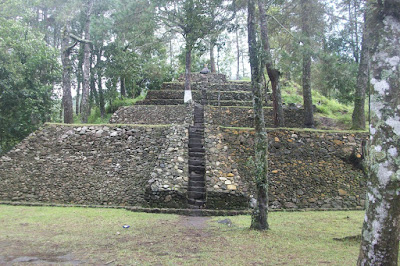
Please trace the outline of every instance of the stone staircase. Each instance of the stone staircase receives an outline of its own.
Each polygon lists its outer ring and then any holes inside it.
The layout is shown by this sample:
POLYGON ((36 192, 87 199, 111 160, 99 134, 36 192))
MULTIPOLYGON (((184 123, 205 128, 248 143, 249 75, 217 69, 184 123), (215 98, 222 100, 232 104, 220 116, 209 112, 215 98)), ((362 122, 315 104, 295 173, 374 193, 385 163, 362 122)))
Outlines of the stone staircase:
MULTIPOLYGON (((207 105, 214 106, 235 106, 239 107, 243 106, 252 107, 252 101, 251 84, 248 82, 236 82, 214 83, 207 83, 198 82, 192 84, 192 94, 195 102, 200 102, 202 99, 202 89, 206 83, 207 84, 207 92, 208 100, 207 105)), ((163 83, 161 90, 153 90, 149 91, 145 100, 137 103, 135 105, 180 105, 184 104, 183 97, 184 99, 184 83, 178 82, 173 83, 163 83)), ((271 101, 271 94, 268 94, 268 105, 271 101)))
POLYGON ((194 110, 194 125, 189 127, 189 170, 188 199, 188 204, 190 208, 197 209, 204 208, 206 203, 206 194, 205 165, 204 131, 204 108, 203 104, 195 103, 194 110))

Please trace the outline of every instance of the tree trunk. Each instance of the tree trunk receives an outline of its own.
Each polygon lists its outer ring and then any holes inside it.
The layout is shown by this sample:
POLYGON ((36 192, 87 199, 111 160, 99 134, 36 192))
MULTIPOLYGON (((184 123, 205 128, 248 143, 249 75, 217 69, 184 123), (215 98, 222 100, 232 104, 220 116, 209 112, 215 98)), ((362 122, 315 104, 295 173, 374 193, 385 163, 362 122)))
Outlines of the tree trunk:
POLYGON ((103 118, 105 117, 105 103, 103 90, 102 85, 102 74, 100 69, 98 69, 97 73, 98 83, 99 101, 99 106, 102 119, 103 118))
POLYGON ((236 39, 237 56, 237 68, 236 79, 239 80, 240 80, 240 52, 239 39, 238 30, 237 27, 235 31, 236 39))
POLYGON ((71 68, 70 55, 71 49, 69 46, 69 33, 66 25, 63 30, 62 45, 61 52, 62 50, 62 61, 63 71, 62 75, 63 91, 62 104, 64 111, 64 122, 69 124, 73 123, 73 105, 71 93, 71 82, 70 78, 71 68))
POLYGON ((400 162, 399 158, 400 122, 400 59, 400 0, 386 0, 371 5, 369 10, 374 12, 367 27, 371 27, 371 59, 372 75, 370 142, 369 140, 367 195, 368 204, 364 221, 358 265, 397 265, 399 248, 400 206, 400 162))
POLYGON ((266 15, 264 7, 264 0, 258 0, 259 14, 260 26, 261 32, 261 36, 263 47, 265 54, 265 63, 268 75, 271 81, 273 101, 273 107, 274 127, 284 127, 284 115, 282 105, 282 100, 280 86, 279 81, 280 73, 277 69, 273 67, 272 58, 272 54, 271 56, 268 34, 268 29, 266 15))
MULTIPOLYGON (((88 123, 88 117, 90 114, 89 98, 90 80, 90 44, 85 42, 84 48, 83 77, 82 98, 81 115, 81 119, 82 123, 88 123)), ((88 0, 87 3, 86 20, 84 28, 85 40, 88 41, 90 40, 90 18, 94 0, 88 0)))
POLYGON ((125 79, 124 77, 120 77, 120 88, 121 98, 126 97, 125 83, 125 79))
POLYGON ((75 111, 76 115, 79 115, 80 109, 79 110, 80 104, 80 99, 81 81, 79 75, 80 77, 79 71, 78 69, 77 74, 77 92, 75 106, 75 111))
POLYGON ((263 109, 263 102, 261 90, 261 73, 259 57, 258 56, 255 24, 256 20, 255 13, 255 0, 248 0, 248 38, 252 85, 255 133, 255 177, 257 196, 257 203, 252 212, 252 217, 251 228, 258 230, 267 230, 269 227, 267 219, 268 217, 268 182, 267 173, 268 169, 267 158, 267 148, 268 144, 267 139, 267 134, 265 128, 263 109))
POLYGON ((214 52, 215 42, 214 43, 211 39, 210 44, 210 61, 211 73, 216 73, 216 69, 215 60, 214 52))
POLYGON ((365 129, 365 125, 366 123, 364 105, 365 107, 365 96, 369 78, 368 74, 369 70, 369 35, 367 26, 367 16, 365 10, 364 15, 364 26, 362 40, 362 45, 360 63, 359 63, 357 79, 354 102, 354 108, 352 116, 352 129, 365 129))
MULTIPOLYGON (((78 55, 78 63, 77 76, 78 88, 82 88, 80 89, 83 90, 83 59, 84 51, 83 53, 84 48, 84 44, 82 43, 80 43, 80 45, 78 55)), ((82 102, 80 98, 79 92, 79 90, 77 94, 76 107, 76 113, 78 116, 81 112, 82 108, 82 102)))
POLYGON ((303 64, 302 83, 303 91, 304 113, 304 123, 305 127, 312 128, 314 127, 313 108, 312 104, 311 83, 311 64, 310 29, 310 25, 309 18, 311 11, 311 6, 310 0, 301 0, 301 10, 302 32, 304 41, 303 42, 303 64))
POLYGON ((188 44, 186 44, 186 52, 185 71, 185 89, 184 102, 187 103, 192 101, 191 84, 191 58, 192 46, 188 44))

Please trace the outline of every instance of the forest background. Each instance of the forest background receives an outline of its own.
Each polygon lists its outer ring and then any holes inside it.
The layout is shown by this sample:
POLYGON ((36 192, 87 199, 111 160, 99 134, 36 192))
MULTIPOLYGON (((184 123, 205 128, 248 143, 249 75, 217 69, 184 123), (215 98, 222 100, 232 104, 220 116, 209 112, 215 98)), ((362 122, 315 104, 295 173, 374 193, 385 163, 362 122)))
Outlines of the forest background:
MULTIPOLYGON (((190 65, 193 72, 199 72, 205 63, 215 72, 226 74, 231 79, 250 80, 250 72, 247 39, 247 1, 199 0, 174 1, 160 0, 65 0, 5 0, 0 3, 0 154, 7 151, 45 122, 72 122, 95 123, 106 122, 114 111, 122 105, 129 105, 145 97, 146 91, 159 89, 163 82, 174 80, 184 72, 188 48, 192 52, 190 65)), ((306 40, 302 26, 304 22, 301 1, 265 1, 272 64, 279 72, 284 103, 302 104, 303 57, 306 52, 311 56, 311 84, 313 100, 319 114, 342 119, 346 127, 352 127, 351 114, 356 97, 357 75, 361 60, 364 13, 363 1, 349 0, 326 1, 320 0, 310 0, 307 14, 309 30, 306 40), (333 108, 339 113, 332 113, 333 108)), ((263 85, 270 88, 270 80, 265 70, 263 85)))

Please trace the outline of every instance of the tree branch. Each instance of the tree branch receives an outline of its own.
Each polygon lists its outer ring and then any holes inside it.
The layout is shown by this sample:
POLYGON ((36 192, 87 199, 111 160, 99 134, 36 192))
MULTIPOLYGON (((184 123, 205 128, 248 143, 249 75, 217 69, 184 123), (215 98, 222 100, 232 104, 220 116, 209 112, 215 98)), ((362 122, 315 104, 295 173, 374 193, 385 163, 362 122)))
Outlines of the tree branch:
POLYGON ((85 40, 78 37, 71 33, 69 35, 70 39, 71 38, 77 42, 88 44, 93 44, 93 42, 89 40, 85 40))

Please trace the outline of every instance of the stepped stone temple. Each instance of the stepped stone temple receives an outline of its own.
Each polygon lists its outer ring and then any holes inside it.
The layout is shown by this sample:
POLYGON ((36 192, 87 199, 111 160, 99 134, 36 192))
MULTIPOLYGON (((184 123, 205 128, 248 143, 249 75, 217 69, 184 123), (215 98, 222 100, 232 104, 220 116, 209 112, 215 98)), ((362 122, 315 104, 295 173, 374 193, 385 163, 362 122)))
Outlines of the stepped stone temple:
MULTIPOLYGON (((193 103, 184 105, 184 85, 183 81, 164 83, 160 90, 149 91, 146 99, 133 106, 122 107, 115 112, 108 125, 81 125, 47 124, 32 134, 0 159, 0 201, 4 203, 14 202, 33 203, 128 206, 176 208, 239 210, 247 209, 254 190, 252 161, 254 140, 252 98, 250 82, 228 82, 224 75, 208 74, 192 74, 192 85, 193 103)), ((286 128, 273 129, 272 110, 268 105, 264 108, 269 137, 269 149, 270 209, 333 209, 364 208, 365 180, 356 160, 362 156, 361 144, 367 137, 367 133, 302 129, 303 111, 297 108, 284 108, 286 128)), ((266 95, 266 103, 270 104, 270 96, 266 95)))

